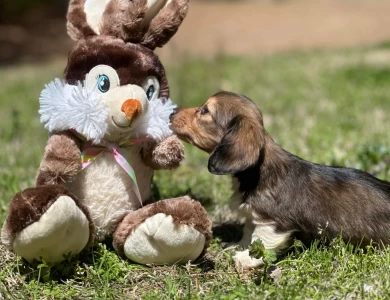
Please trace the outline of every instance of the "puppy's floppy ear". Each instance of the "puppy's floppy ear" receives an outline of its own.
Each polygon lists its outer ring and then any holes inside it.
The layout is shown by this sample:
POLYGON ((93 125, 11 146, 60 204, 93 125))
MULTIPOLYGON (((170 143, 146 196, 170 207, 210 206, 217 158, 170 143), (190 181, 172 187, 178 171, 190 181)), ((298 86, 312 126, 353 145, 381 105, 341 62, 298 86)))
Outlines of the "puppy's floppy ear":
POLYGON ((259 159, 261 150, 264 144, 264 132, 260 123, 251 119, 238 116, 233 119, 229 124, 228 129, 226 133, 211 155, 208 164, 208 168, 210 173, 218 175, 234 174, 243 171, 257 163, 259 159))

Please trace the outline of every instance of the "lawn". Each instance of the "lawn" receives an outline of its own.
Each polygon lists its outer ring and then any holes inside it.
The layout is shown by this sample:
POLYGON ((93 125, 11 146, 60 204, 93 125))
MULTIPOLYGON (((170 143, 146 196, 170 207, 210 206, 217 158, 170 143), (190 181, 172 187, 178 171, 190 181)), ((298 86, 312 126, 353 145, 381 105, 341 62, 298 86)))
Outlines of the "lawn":
MULTIPOLYGON (((208 210, 215 223, 215 237, 206 257, 193 265, 156 267, 132 264, 117 257, 109 242, 97 245, 73 259, 56 266, 41 265, 29 266, 4 248, 0 248, 0 299, 182 299, 373 299, 389 299, 390 293, 390 249, 354 249, 336 240, 327 248, 316 242, 307 250, 297 241, 290 251, 269 268, 264 268, 245 274, 240 274, 235 270, 231 252, 223 248, 226 243, 239 238, 240 228, 235 215, 227 208, 231 190, 229 176, 211 176, 207 170, 207 155, 192 147, 186 146, 186 160, 178 170, 171 172, 157 172, 155 178, 155 192, 161 199, 187 194, 201 201, 208 210)), ((222 89, 245 94, 254 100, 263 111, 266 128, 278 143, 291 152, 313 162, 361 168, 383 179, 390 179, 390 43, 368 48, 281 54, 258 58, 228 57, 221 55, 212 60, 182 59, 167 65, 173 100, 182 106, 199 105, 215 92, 222 89)), ((0 68, 0 211, 0 225, 6 217, 8 203, 15 193, 33 185, 47 137, 38 115, 38 98, 44 84, 59 76, 65 65, 65 58, 45 63, 14 66, 0 68)))

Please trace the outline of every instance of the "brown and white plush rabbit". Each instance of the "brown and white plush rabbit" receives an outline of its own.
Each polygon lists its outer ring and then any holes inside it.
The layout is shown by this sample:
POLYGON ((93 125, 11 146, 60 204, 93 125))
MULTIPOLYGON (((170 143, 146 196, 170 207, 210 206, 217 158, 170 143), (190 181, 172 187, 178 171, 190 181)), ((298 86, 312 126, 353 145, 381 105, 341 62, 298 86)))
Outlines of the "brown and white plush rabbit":
POLYGON ((2 242, 28 261, 43 259, 47 262, 61 262, 68 253, 77 254, 93 242, 112 237, 115 248, 119 254, 139 263, 148 264, 165 264, 184 263, 195 260, 205 252, 211 238, 211 223, 204 208, 197 202, 185 197, 161 201, 142 207, 151 197, 151 184, 154 170, 177 168, 184 157, 184 148, 169 128, 169 117, 174 111, 175 107, 169 98, 169 88, 163 65, 152 51, 157 47, 162 47, 176 32, 188 10, 189 0, 71 0, 68 14, 68 34, 78 42, 70 54, 63 81, 58 78, 47 85, 40 98, 40 108, 41 120, 49 131, 50 135, 36 181, 37 187, 18 193, 12 200, 9 207, 9 213, 2 230, 2 242))

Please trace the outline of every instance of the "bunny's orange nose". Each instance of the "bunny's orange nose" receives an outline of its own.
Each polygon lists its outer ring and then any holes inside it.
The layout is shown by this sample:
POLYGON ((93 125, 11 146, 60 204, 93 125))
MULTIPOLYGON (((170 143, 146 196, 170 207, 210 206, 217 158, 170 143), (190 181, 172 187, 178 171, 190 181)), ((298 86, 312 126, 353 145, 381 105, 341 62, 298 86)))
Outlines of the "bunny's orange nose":
POLYGON ((124 102, 121 108, 121 111, 125 113, 127 119, 131 121, 132 120, 142 113, 142 105, 140 101, 135 99, 129 99, 124 102))

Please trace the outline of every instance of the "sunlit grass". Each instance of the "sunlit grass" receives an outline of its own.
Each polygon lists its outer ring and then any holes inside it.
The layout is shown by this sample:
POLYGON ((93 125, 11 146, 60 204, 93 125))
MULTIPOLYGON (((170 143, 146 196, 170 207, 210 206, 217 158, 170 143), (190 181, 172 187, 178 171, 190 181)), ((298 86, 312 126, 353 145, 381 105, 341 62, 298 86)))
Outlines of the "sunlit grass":
MULTIPOLYGON (((263 111, 266 128, 276 141, 288 151, 315 162, 356 167, 370 172, 383 179, 390 179, 390 49, 386 43, 377 47, 326 52, 294 53, 258 58, 245 58, 220 56, 213 60, 182 59, 167 66, 173 101, 183 106, 199 105, 218 90, 224 89, 244 94, 253 99, 263 111)), ((385 299, 389 296, 390 250, 354 249, 337 240, 328 248, 315 244, 311 249, 304 249, 298 244, 275 264, 282 270, 278 277, 271 277, 262 269, 242 276, 236 272, 230 252, 223 249, 220 237, 216 237, 205 260, 195 266, 151 268, 132 264, 119 258, 109 244, 99 244, 77 257, 58 266, 41 265, 32 267, 25 264, 3 248, 0 248, 0 297, 15 299, 110 299, 127 298, 164 299, 194 298, 205 299, 225 299, 294 298, 307 299, 374 298, 385 299)), ((8 202, 16 192, 33 185, 47 137, 38 115, 38 98, 44 84, 61 75, 66 59, 45 64, 16 66, 0 70, 0 177, 0 223, 6 218, 8 202)), ((208 209, 214 220, 232 219, 232 215, 226 207, 231 192, 229 176, 212 176, 207 170, 207 154, 187 145, 185 163, 175 172, 156 172, 155 181, 161 199, 187 194, 201 201, 208 209)), ((216 230, 216 236, 222 232, 216 230)))

